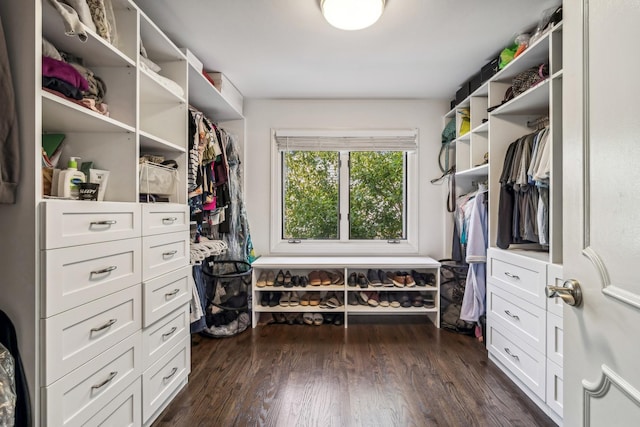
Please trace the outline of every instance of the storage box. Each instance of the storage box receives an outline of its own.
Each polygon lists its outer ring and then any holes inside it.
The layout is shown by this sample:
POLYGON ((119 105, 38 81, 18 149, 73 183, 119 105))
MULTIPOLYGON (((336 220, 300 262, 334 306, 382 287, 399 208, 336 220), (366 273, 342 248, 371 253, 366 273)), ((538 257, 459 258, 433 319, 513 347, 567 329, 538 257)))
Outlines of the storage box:
POLYGON ((481 77, 481 73, 479 72, 473 76, 469 79, 469 90, 470 94, 474 93, 482 84, 481 77))
POLYGON ((203 64, 189 49, 185 48, 181 48, 180 50, 185 54, 190 65, 200 73, 203 71, 203 64))
POLYGON ((142 194, 151 194, 165 196, 175 196, 176 194, 178 178, 178 171, 174 168, 147 162, 140 163, 139 182, 139 192, 142 194))
POLYGON ((496 57, 482 67, 480 75, 481 75, 481 83, 483 83, 489 79, 499 71, 499 57, 496 57))
POLYGON ((207 72, 208 76, 213 80, 215 86, 224 98, 230 104, 241 114, 243 110, 243 97, 239 90, 237 89, 225 75, 219 72, 207 72))
POLYGON ((456 91, 456 104, 459 104, 463 101, 468 97, 470 93, 469 88, 469 81, 467 81, 462 84, 461 88, 456 91))

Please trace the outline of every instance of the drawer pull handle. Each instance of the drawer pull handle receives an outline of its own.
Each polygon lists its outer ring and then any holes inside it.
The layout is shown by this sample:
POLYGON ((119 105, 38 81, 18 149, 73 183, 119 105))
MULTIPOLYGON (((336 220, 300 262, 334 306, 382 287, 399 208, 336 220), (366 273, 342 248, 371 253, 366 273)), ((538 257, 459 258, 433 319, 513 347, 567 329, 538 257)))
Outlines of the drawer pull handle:
POLYGON ((516 360, 519 361, 519 357, 511 352, 509 348, 504 348, 505 352, 510 356, 516 360))
POLYGON ((116 371, 110 373, 107 379, 98 384, 93 385, 91 388, 92 389, 99 389, 101 388, 110 382, 117 376, 118 372, 116 371))
POLYGON ((115 220, 104 220, 100 221, 93 221, 89 224, 92 226, 95 225, 114 225, 118 222, 115 220))
POLYGON ((162 334, 162 336, 163 340, 164 340, 172 335, 177 329, 178 328, 174 326, 169 332, 162 334))
POLYGON ((167 376, 163 377, 163 381, 167 381, 168 380, 173 376, 175 375, 179 368, 175 367, 171 370, 171 373, 167 376))
POLYGON ((117 266, 110 266, 101 270, 91 271, 91 275, 95 275, 108 273, 117 269, 117 266))
POLYGON ((177 254, 178 251, 177 250, 174 250, 170 251, 162 253, 162 256, 165 257, 170 257, 176 254, 177 254))
POLYGON ((171 292, 165 294, 166 299, 167 298, 170 298, 176 295, 179 291, 178 287, 171 292))
POLYGON ((162 221, 163 223, 168 222, 172 223, 178 220, 178 218, 176 217, 165 217, 167 218, 163 218, 162 221))
POLYGON ((519 276, 508 272, 504 272, 504 274, 508 277, 516 280, 520 280, 520 278, 519 276))
POLYGON ((520 320, 518 315, 516 315, 512 314, 509 310, 504 310, 505 313, 512 318, 516 320, 520 320))
POLYGON ((98 332, 105 329, 110 327, 117 322, 117 319, 111 319, 104 324, 98 327, 93 328, 92 327, 91 332, 98 332))

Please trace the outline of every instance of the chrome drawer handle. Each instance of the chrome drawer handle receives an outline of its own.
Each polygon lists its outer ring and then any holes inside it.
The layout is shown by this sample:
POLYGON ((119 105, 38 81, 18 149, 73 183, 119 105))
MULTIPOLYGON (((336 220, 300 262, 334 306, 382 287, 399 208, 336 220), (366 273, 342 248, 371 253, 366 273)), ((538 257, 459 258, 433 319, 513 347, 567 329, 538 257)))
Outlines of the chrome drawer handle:
POLYGON ((166 381, 176 374, 176 373, 178 370, 178 368, 176 367, 174 367, 171 372, 168 376, 163 377, 163 381, 166 381))
POLYGON ((512 318, 518 320, 520 320, 518 315, 516 315, 512 314, 509 310, 504 310, 505 313, 512 318))
POLYGON ((169 257, 174 255, 177 254, 178 251, 177 250, 174 250, 170 251, 162 253, 162 256, 165 257, 169 257))
POLYGON ((516 355, 511 353, 510 349, 508 348, 504 348, 505 352, 510 356, 516 360, 520 361, 519 360, 519 357, 516 355))
POLYGON ((169 332, 162 334, 162 336, 163 340, 164 340, 172 335, 177 329, 178 328, 174 326, 169 332))
POLYGON ((520 277, 518 275, 514 275, 514 274, 508 272, 504 272, 504 274, 508 277, 516 280, 520 280, 520 277))
POLYGON ((170 298, 176 295, 179 291, 179 289, 174 289, 173 291, 165 294, 165 298, 170 298))
POLYGON ((165 217, 167 218, 163 218, 162 221, 163 223, 167 222, 171 222, 172 223, 178 220, 178 218, 176 217, 165 217))
POLYGON ((93 225, 114 225, 118 222, 115 220, 105 220, 101 221, 93 221, 90 223, 91 227, 93 225))
POLYGON ((117 322, 117 319, 111 319, 104 324, 98 327, 93 328, 92 327, 91 332, 98 332, 105 329, 110 327, 117 322))
POLYGON ((91 388, 92 389, 99 389, 104 386, 110 382, 117 376, 118 372, 116 370, 115 372, 111 372, 107 379, 98 384, 93 385, 91 388))
POLYGON ((90 275, 95 275, 108 273, 117 269, 117 266, 110 266, 101 270, 91 271, 90 275))

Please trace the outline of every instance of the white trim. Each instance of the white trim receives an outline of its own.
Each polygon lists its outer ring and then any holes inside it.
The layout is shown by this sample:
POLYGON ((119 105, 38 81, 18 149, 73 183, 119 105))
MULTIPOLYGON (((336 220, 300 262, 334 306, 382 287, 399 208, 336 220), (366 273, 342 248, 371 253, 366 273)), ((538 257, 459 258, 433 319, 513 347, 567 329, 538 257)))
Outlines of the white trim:
MULTIPOLYGON (((271 166, 270 253, 281 255, 417 255, 419 251, 419 223, 418 219, 419 191, 418 151, 407 151, 406 220, 406 239, 394 244, 385 241, 301 241, 297 243, 291 243, 281 238, 281 229, 282 207, 280 188, 282 180, 282 171, 276 139, 276 135, 283 136, 287 132, 271 128, 271 166)), ((299 136, 305 132, 316 135, 322 132, 326 135, 344 135, 348 134, 361 136, 371 134, 388 132, 413 134, 417 143, 418 139, 418 129, 409 131, 405 130, 385 131, 309 131, 295 130, 299 136)), ((348 228, 348 220, 343 211, 342 224, 345 220, 348 228)))

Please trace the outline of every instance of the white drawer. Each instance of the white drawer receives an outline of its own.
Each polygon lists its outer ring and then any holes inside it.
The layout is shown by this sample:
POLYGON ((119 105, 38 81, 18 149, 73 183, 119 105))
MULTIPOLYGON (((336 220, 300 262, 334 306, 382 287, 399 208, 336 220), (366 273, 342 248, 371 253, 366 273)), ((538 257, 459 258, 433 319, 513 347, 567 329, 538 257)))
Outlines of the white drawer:
POLYGON ((508 333, 501 328, 499 323, 488 325, 487 343, 489 351, 496 358, 519 379, 534 393, 543 400, 545 399, 545 386, 546 370, 545 372, 546 359, 543 354, 532 350, 525 346, 515 342, 507 338, 508 333))
POLYGON ((191 267, 187 266, 147 281, 143 282, 143 295, 144 313, 143 326, 147 327, 184 304, 190 301, 192 295, 190 273, 191 275, 191 267))
POLYGON ((102 353, 89 362, 47 387, 43 388, 42 413, 46 418, 41 425, 54 426, 72 426, 83 425, 106 405, 125 390, 135 379, 141 375, 141 333, 137 332, 102 353))
POLYGON ((487 289, 487 316, 489 322, 501 322, 509 333, 509 337, 515 336, 519 337, 522 341, 534 348, 541 353, 545 353, 546 337, 546 331, 545 327, 546 319, 546 312, 543 308, 536 306, 514 296, 489 282, 487 289))
POLYGON ((546 297, 545 293, 546 277, 546 263, 533 259, 520 256, 504 251, 489 249, 488 267, 487 278, 492 280, 496 285, 506 290, 523 299, 541 307, 546 308, 546 297))
POLYGON ((184 306, 175 311, 151 326, 143 330, 142 337, 143 370, 148 368, 160 359, 170 349, 190 335, 190 331, 189 308, 185 304, 184 306))
POLYGON ((83 201, 48 201, 42 203, 44 231, 41 235, 43 248, 48 249, 88 244, 137 237, 141 235, 140 205, 133 203, 126 203, 106 202, 94 203, 83 201))
POLYGON ((143 266, 142 277, 144 281, 185 266, 189 264, 189 233, 187 231, 151 236, 142 238, 143 242, 143 266))
POLYGON ((169 204, 159 203, 157 204, 142 204, 142 234, 146 236, 180 231, 189 231, 190 214, 188 205, 169 204))
POLYGON ((88 427, 94 426, 107 427, 136 427, 142 425, 142 415, 141 380, 139 376, 135 381, 120 394, 110 402, 86 423, 82 425, 88 427))
POLYGON ((135 238, 117 241, 43 251, 43 266, 44 291, 42 295, 42 317, 48 317, 104 296, 126 288, 141 282, 141 238, 135 238))
POLYGON ((141 328, 141 285, 137 285, 41 321, 44 340, 43 347, 45 354, 42 375, 43 384, 48 385, 90 360, 141 328))
POLYGON ((152 366, 144 372, 142 377, 143 391, 143 421, 148 420, 188 375, 190 371, 190 346, 189 339, 187 338, 174 347, 152 366))
POLYGON ((547 315, 547 357, 554 362, 563 367, 563 319, 553 314, 549 313, 547 315))
MULTIPOLYGON (((563 276, 563 269, 562 265, 553 264, 549 264, 547 271, 547 284, 550 285, 561 287, 564 281, 563 276)), ((547 310, 552 313, 562 318, 563 316, 563 300, 559 297, 555 297, 555 298, 547 300, 547 310)))
POLYGON ((563 371, 562 367, 549 360, 547 362, 546 396, 546 403, 551 409, 561 417, 563 417, 563 371))

